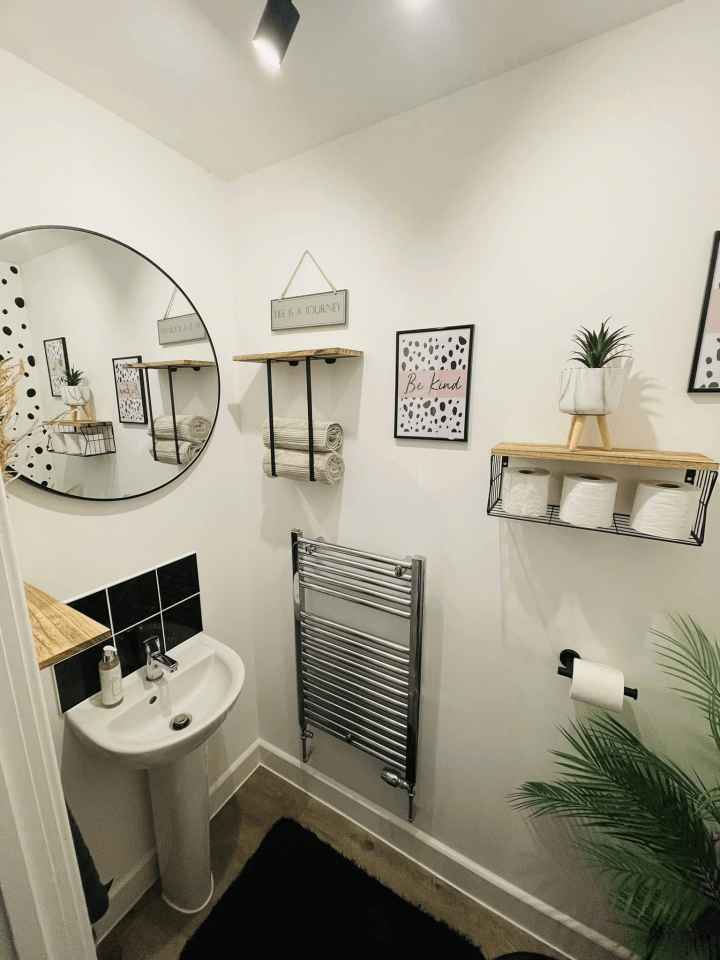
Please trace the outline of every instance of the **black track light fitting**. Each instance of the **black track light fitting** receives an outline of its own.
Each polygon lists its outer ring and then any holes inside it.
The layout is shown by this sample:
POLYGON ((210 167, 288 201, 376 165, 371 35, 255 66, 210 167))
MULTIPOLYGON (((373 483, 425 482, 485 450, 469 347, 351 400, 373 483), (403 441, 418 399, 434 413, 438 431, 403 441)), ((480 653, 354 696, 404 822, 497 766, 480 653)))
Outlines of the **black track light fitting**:
POLYGON ((300 14, 291 0, 268 0, 254 39, 253 44, 264 59, 274 66, 280 66, 286 53, 295 30, 300 18, 300 14))

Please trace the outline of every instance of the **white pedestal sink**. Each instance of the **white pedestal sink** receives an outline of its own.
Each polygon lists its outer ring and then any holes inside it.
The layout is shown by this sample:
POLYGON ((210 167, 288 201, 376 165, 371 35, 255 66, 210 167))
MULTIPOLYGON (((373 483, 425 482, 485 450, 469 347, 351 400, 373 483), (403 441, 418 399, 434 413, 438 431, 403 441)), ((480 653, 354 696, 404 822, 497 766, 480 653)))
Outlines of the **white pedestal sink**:
POLYGON ((124 701, 111 709, 102 705, 100 693, 71 709, 65 716, 77 735, 93 748, 132 767, 148 769, 163 896, 171 907, 190 914, 202 910, 212 896, 213 884, 210 861, 206 740, 219 728, 240 694, 246 676, 242 660, 234 651, 202 632, 169 651, 178 662, 178 670, 155 681, 147 681, 145 667, 123 680, 124 701), (184 729, 172 729, 173 719, 187 713, 192 719, 184 729))

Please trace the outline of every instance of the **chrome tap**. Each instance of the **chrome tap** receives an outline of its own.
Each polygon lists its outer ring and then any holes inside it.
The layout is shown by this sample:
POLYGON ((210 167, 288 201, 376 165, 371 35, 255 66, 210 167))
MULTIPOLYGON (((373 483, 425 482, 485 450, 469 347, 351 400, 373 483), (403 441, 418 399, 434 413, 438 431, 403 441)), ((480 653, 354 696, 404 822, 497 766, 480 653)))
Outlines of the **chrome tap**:
POLYGON ((171 673, 177 670, 178 664, 175 660, 163 653, 161 649, 159 637, 155 636, 143 641, 146 657, 146 676, 148 681, 156 681, 161 679, 165 671, 171 673))

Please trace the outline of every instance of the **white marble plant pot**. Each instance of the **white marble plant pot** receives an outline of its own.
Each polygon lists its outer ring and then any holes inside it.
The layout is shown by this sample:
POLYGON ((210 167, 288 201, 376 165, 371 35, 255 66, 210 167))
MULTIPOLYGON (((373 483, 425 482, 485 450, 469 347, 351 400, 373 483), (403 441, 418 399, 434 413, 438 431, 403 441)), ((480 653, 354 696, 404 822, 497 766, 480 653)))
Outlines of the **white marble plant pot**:
POLYGON ((561 412, 573 415, 603 415, 613 413, 619 407, 625 376, 625 368, 606 366, 599 368, 566 368, 561 373, 559 391, 559 407, 561 412))
POLYGON ((87 404, 90 400, 90 386, 86 383, 74 386, 63 383, 60 386, 60 390, 62 402, 68 406, 81 406, 87 404))

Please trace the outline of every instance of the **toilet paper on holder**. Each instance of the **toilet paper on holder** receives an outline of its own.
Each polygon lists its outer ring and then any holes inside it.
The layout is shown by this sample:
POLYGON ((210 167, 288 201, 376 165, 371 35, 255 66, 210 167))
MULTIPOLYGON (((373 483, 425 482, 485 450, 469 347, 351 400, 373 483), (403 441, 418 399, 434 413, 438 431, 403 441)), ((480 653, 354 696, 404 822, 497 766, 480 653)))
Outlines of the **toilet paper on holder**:
MULTIPOLYGON (((582 659, 576 651, 569 649, 564 649, 560 654, 559 658, 562 666, 557 669, 558 675, 573 679, 574 677, 575 660, 580 660, 582 659)), ((623 695, 638 700, 638 692, 637 688, 631 688, 623 684, 623 695)), ((576 699, 582 699, 587 702, 583 697, 577 696, 576 699)), ((614 708, 607 705, 608 710, 614 708)), ((587 667, 591 666, 588 662, 587 667)))

